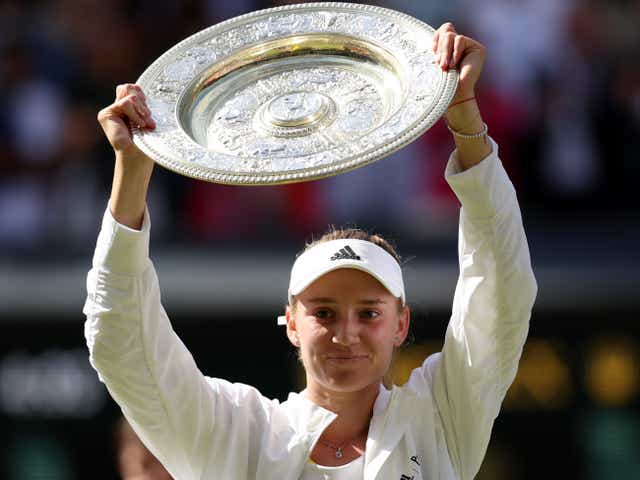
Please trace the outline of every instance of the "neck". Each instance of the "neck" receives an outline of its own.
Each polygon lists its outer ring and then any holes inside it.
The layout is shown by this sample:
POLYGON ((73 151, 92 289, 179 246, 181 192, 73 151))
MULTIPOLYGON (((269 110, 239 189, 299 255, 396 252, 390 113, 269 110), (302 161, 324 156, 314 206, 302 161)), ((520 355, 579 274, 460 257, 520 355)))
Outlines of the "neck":
POLYGON ((337 444, 362 436, 366 437, 366 433, 373 413, 373 407, 379 394, 380 384, 372 384, 359 391, 351 392, 340 392, 329 390, 314 384, 307 384, 306 397, 314 403, 338 415, 336 419, 325 429, 321 437, 325 441, 337 444))

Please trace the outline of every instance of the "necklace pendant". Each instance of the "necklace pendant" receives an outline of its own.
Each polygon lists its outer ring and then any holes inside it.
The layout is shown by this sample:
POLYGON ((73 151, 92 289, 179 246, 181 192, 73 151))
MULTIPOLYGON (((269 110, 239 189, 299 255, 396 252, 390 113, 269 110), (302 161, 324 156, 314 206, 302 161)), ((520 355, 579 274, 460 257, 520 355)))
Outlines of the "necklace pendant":
POLYGON ((335 452, 336 459, 337 458, 341 458, 343 457, 343 453, 341 449, 342 448, 337 448, 335 452))

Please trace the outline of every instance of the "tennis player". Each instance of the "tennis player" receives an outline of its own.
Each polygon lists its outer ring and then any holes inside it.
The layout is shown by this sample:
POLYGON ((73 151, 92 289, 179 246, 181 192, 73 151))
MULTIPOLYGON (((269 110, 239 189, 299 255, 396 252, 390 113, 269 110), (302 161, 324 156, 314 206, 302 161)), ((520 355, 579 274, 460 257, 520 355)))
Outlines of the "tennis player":
POLYGON ((306 388, 282 402, 265 398, 256 388, 204 376, 174 331, 161 304, 158 280, 148 253, 150 218, 144 204, 154 163, 132 144, 130 125, 153 129, 155 125, 140 87, 130 84, 118 86, 114 103, 99 113, 99 120, 116 154, 112 191, 88 277, 85 333, 93 366, 139 437, 175 479, 275 480, 296 479, 471 480, 479 471, 501 403, 516 373, 537 289, 515 192, 498 157, 498 148, 488 135, 473 94, 485 60, 485 48, 475 40, 458 34, 449 22, 436 31, 433 48, 441 69, 459 68, 461 82, 445 117, 456 145, 444 175, 461 203, 459 242, 460 273, 443 349, 413 371, 407 384, 388 390, 383 384, 394 350, 405 341, 410 321, 401 268, 395 254, 382 239, 351 231, 331 233, 305 250, 292 266, 285 319, 287 336, 298 350, 306 372, 306 388))

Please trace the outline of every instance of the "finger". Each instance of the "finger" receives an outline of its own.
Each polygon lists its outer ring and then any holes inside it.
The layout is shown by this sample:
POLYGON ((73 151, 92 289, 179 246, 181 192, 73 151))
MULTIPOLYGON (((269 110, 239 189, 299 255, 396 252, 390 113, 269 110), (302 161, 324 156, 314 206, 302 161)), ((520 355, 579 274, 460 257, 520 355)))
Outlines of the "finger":
POLYGON ((439 52, 440 56, 439 63, 440 67, 446 71, 451 63, 451 59, 453 52, 454 42, 456 35, 454 32, 448 31, 442 34, 439 44, 439 52))
POLYGON ((440 27, 443 31, 447 32, 451 32, 455 33, 456 31, 455 26, 454 24, 450 22, 446 22, 440 27))
POLYGON ((132 99, 139 114, 146 118, 150 117, 151 113, 144 99, 140 94, 136 93, 132 93, 130 96, 132 99))
POLYGON ((146 96, 140 85, 136 84, 133 85, 136 92, 140 95, 144 102, 145 101, 146 103, 146 96))
POLYGON ((453 45, 453 50, 451 62, 451 67, 456 68, 469 41, 469 38, 462 35, 457 35, 454 40, 453 45))
POLYGON ((140 94, 135 95, 135 103, 138 111, 143 117, 148 128, 155 128, 156 126, 155 120, 152 117, 152 113, 148 106, 145 98, 143 93, 140 88, 140 94))
POLYGON ((119 100, 125 97, 134 93, 142 94, 144 98, 144 94, 140 86, 130 83, 125 84, 121 84, 116 87, 116 100, 119 100))
POLYGON ((433 35, 433 51, 436 52, 438 51, 438 44, 440 41, 441 33, 448 32, 455 32, 456 28, 454 24, 450 22, 446 22, 441 25, 435 32, 433 35))
POLYGON ((131 145, 132 141, 131 135, 129 127, 119 113, 115 110, 113 105, 110 106, 103 109, 98 113, 98 120, 106 136, 113 148, 117 151, 125 149, 131 145))
POLYGON ((155 121, 153 120, 151 112, 146 102, 146 97, 141 87, 137 84, 130 87, 131 94, 135 103, 138 113, 143 116, 147 127, 155 128, 155 121))
MULTIPOLYGON (((441 33, 450 32, 455 32, 455 26, 451 22, 447 22, 443 24, 435 31, 433 39, 433 51, 437 53, 439 49, 439 43, 441 39, 441 33)), ((436 55, 436 60, 439 64, 439 55, 436 55)))
POLYGON ((129 86, 132 84, 121 84, 116 87, 116 94, 115 101, 120 100, 125 97, 129 94, 128 92, 129 86))
POLYGON ((135 108, 137 112, 142 118, 145 123, 140 127, 152 128, 152 129, 156 127, 156 124, 152 116, 151 112, 146 103, 143 93, 138 93, 138 89, 141 91, 140 87, 136 86, 137 88, 133 89, 135 93, 130 94, 128 97, 133 101, 135 108))
POLYGON ((142 127, 146 126, 145 113, 138 104, 139 102, 136 94, 130 94, 114 103, 113 106, 114 111, 118 112, 123 117, 128 120, 130 124, 142 127))
POLYGON ((126 127, 124 120, 118 112, 114 111, 114 105, 109 106, 104 108, 98 112, 97 119, 104 131, 108 134, 108 130, 113 128, 114 123, 116 127, 126 127))

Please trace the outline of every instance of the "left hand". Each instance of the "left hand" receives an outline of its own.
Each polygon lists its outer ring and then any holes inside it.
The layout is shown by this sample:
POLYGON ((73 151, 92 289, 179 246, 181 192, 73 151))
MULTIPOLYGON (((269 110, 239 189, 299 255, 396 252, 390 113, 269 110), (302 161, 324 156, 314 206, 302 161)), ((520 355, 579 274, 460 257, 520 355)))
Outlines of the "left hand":
POLYGON ((433 50, 436 56, 436 60, 441 68, 446 71, 450 68, 457 68, 459 72, 459 81, 456 93, 451 103, 475 96, 475 86, 480 76, 486 57, 486 48, 475 40, 457 33, 452 23, 448 22, 438 28, 433 37, 433 50))

